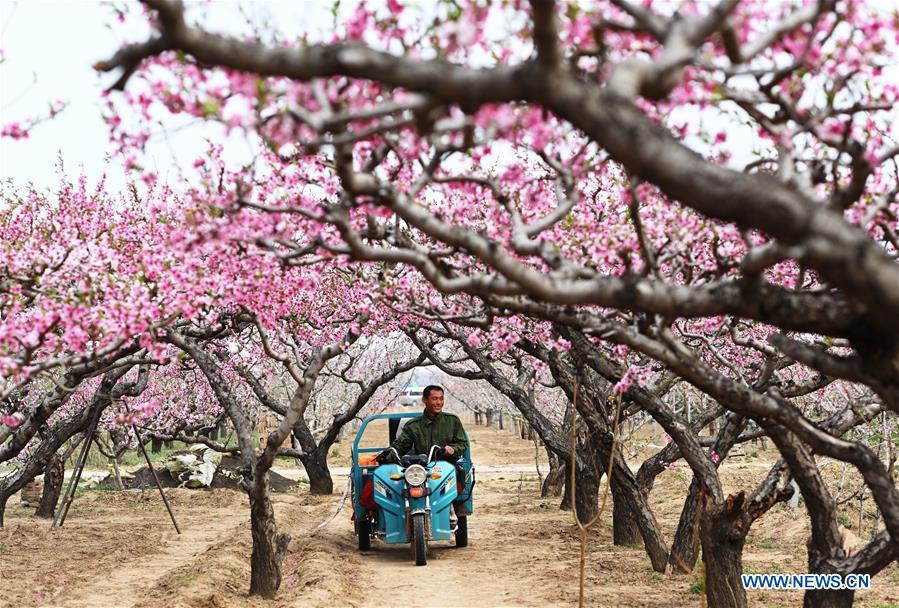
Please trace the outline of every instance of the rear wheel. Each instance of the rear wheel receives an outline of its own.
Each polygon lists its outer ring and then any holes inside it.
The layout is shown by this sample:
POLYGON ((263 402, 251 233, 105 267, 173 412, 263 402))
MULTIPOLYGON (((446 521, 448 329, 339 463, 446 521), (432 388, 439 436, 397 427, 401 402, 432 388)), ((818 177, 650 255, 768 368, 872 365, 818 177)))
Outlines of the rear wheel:
POLYGON ((457 526, 455 534, 455 546, 459 548, 468 546, 468 537, 467 516, 458 516, 457 526))
POLYGON ((426 513, 417 513, 412 516, 413 539, 412 540, 414 557, 416 566, 422 566, 427 564, 427 544, 425 520, 426 513))
POLYGON ((371 538, 371 522, 367 519, 363 519, 358 522, 358 547, 360 551, 366 551, 370 550, 371 538))

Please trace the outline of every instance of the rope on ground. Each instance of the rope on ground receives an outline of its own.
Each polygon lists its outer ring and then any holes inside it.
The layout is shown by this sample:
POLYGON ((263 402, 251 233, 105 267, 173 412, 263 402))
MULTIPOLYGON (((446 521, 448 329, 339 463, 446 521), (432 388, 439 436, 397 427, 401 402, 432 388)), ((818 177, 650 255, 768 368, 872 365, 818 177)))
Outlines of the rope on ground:
POLYGON ((310 537, 314 537, 332 521, 337 517, 342 510, 344 506, 350 490, 352 482, 352 478, 349 476, 346 487, 335 512, 327 519, 317 526, 315 530, 310 535, 310 537))
POLYGON ((606 482, 598 513, 591 521, 585 524, 580 521, 577 512, 577 499, 575 482, 576 478, 576 445, 577 431, 576 427, 577 415, 577 399, 579 384, 579 375, 575 375, 571 428, 572 443, 571 450, 571 496, 572 508, 575 520, 580 532, 579 596, 578 608, 584 608, 585 564, 588 532, 604 513, 610 488, 611 478, 613 471, 615 452, 617 448, 618 429, 621 407, 621 393, 618 393, 613 425, 611 446, 609 462, 606 472, 606 482))

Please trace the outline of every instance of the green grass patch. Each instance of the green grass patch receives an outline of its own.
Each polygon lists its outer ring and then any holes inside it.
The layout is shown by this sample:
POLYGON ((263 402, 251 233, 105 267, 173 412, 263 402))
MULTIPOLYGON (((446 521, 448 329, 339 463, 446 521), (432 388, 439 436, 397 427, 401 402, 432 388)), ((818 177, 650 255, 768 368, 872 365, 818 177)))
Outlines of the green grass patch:
POLYGON ((767 573, 768 570, 763 571, 750 564, 743 564, 742 571, 743 574, 760 574, 767 573))
POLYGON ((691 594, 701 594, 704 592, 703 585, 703 581, 697 578, 692 581, 688 589, 691 594))
POLYGON ((775 564, 771 564, 760 567, 757 567, 752 565, 744 564, 742 571, 743 574, 765 574, 772 573, 774 574, 783 573, 781 567, 775 564))
POLYGON ((190 571, 185 573, 178 576, 176 580, 176 586, 180 587, 192 582, 198 579, 201 574, 197 571, 190 571))

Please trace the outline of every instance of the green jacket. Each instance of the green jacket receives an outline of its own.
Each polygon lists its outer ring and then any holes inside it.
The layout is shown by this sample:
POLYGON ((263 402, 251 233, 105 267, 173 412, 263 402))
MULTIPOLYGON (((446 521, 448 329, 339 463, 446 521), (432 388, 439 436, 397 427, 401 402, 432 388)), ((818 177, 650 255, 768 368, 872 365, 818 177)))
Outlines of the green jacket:
POLYGON ((400 456, 406 455, 414 446, 414 453, 427 454, 433 444, 442 447, 448 446, 452 447, 455 453, 446 459, 454 462, 467 450, 466 436, 460 419, 454 414, 442 412, 433 420, 425 414, 406 423, 397 439, 391 445, 400 456))

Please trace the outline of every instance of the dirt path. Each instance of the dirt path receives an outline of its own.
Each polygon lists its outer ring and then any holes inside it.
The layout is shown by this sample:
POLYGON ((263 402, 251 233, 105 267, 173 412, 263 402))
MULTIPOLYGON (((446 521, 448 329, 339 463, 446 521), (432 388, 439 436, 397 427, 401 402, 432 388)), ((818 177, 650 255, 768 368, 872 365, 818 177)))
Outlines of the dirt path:
POLYGON ((123 560, 108 571, 81 585, 79 590, 60 604, 63 608, 131 608, 139 602, 144 591, 156 585, 160 579, 166 579, 180 568, 194 563, 215 545, 225 539, 233 537, 236 531, 247 519, 247 514, 238 509, 232 512, 221 513, 212 518, 207 515, 200 517, 182 517, 179 523, 182 533, 178 534, 172 529, 163 533, 151 554, 123 560))

